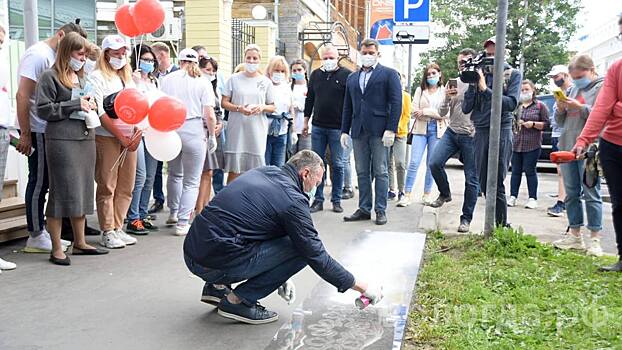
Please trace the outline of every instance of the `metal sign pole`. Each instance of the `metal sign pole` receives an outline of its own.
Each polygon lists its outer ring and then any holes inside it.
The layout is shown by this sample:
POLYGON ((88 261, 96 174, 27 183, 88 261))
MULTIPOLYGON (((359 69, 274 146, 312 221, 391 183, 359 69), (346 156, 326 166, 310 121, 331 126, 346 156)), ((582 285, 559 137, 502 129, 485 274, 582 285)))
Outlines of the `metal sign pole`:
POLYGON ((487 173, 486 196, 485 221, 484 233, 487 238, 491 236, 495 228, 496 196, 498 184, 497 180, 499 163, 500 128, 501 124, 502 102, 504 75, 503 76, 505 58, 506 28, 508 5, 508 0, 498 0, 496 32, 496 39, 494 71, 492 104, 489 139, 488 166, 487 173))
POLYGON ((412 89, 412 44, 408 44, 408 60, 407 87, 407 92, 410 96, 412 89))

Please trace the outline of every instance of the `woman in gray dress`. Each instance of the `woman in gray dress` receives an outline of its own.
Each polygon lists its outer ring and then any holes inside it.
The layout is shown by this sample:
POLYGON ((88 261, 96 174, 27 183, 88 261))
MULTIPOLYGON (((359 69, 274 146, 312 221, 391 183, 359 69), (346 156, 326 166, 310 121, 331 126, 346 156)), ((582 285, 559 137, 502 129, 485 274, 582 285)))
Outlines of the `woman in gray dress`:
POLYGON ((88 95, 89 88, 84 78, 83 67, 86 60, 87 40, 76 33, 68 33, 59 44, 56 61, 53 67, 44 72, 38 82, 36 93, 38 115, 48 122, 45 135, 45 145, 49 178, 49 197, 46 210, 47 228, 52 238, 52 250, 49 261, 58 265, 70 265, 70 258, 64 254, 61 242, 61 233, 62 217, 69 217, 73 228, 74 238, 73 255, 93 255, 106 254, 107 251, 96 248, 87 244, 84 236, 85 215, 93 213, 94 192, 95 144, 94 138, 95 134, 93 129, 88 129, 85 120, 87 113, 97 107, 88 95))

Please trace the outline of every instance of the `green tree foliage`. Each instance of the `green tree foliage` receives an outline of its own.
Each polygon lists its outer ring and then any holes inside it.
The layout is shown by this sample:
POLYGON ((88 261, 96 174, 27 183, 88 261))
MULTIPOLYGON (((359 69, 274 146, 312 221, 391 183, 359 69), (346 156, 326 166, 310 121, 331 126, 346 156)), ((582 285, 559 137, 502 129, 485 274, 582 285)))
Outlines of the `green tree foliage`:
MULTIPOLYGON (((568 42, 577 29, 576 18, 581 8, 581 0, 509 0, 509 6, 507 28, 506 61, 515 68, 520 68, 521 55, 524 55, 525 77, 543 85, 547 83, 546 74, 554 64, 566 64, 569 60, 568 42)), ((423 54, 419 73, 428 62, 436 62, 443 68, 445 77, 457 77, 456 57, 460 49, 469 47, 478 51, 482 50, 483 42, 495 34, 497 0, 433 0, 432 18, 436 25, 434 36, 444 41, 444 45, 423 54)), ((414 80, 420 81, 421 73, 414 80)))

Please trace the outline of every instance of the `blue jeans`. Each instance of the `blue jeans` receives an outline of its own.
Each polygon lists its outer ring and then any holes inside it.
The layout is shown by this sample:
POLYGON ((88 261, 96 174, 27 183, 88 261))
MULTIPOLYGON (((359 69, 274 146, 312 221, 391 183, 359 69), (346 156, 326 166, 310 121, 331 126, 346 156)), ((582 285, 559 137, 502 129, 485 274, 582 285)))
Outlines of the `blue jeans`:
POLYGON ((601 231, 603 214, 602 211, 602 201, 600 193, 600 180, 594 188, 589 188, 583 184, 584 172, 585 166, 584 161, 574 161, 569 163, 561 164, 560 169, 563 177, 566 194, 565 203, 567 216, 570 228, 578 228, 584 225, 584 219, 582 199, 585 201, 585 209, 587 216, 587 229, 594 231, 601 231))
POLYGON ((382 137, 374 136, 363 130, 359 136, 353 140, 353 147, 359 190, 359 209, 366 213, 371 213, 372 207, 372 189, 371 182, 375 180, 375 201, 374 205, 376 213, 385 212, 387 205, 387 199, 389 186, 388 171, 388 158, 389 148, 385 147, 382 141, 382 137))
POLYGON ((426 135, 414 135, 412 140, 411 155, 407 173, 405 188, 405 193, 411 193, 414 185, 420 164, 427 146, 426 167, 424 193, 430 193, 432 189, 433 181, 429 166, 431 156, 438 141, 437 134, 437 124, 435 121, 427 122, 427 130, 426 135))
POLYGON ((518 194, 522 178, 522 174, 524 171, 527 181, 529 198, 537 199, 538 180, 537 173, 537 162, 540 155, 541 149, 539 148, 535 150, 527 152, 513 152, 511 162, 512 169, 511 182, 511 196, 518 197, 518 194))
POLYGON ((474 141, 473 137, 469 135, 459 134, 448 128, 436 146, 434 151, 430 159, 429 168, 441 195, 445 197, 451 196, 451 192, 445 168, 446 163, 456 152, 460 151, 462 156, 463 167, 465 178, 465 182, 464 199, 462 209, 461 221, 471 222, 476 203, 479 190, 478 180, 475 162, 474 141))
POLYGON ((267 142, 265 154, 265 159, 266 165, 271 165, 279 167, 283 166, 285 164, 286 150, 287 139, 288 135, 284 134, 276 137, 274 136, 267 136, 267 142))
POLYGON ((131 221, 137 219, 145 219, 148 214, 148 207, 151 191, 153 187, 155 175, 157 169, 158 161, 151 156, 144 145, 143 140, 137 149, 137 163, 135 184, 132 194, 132 200, 129 207, 127 217, 131 221))
POLYGON ((353 149, 352 148, 352 143, 351 139, 348 139, 347 146, 343 151, 343 156, 342 161, 344 172, 344 178, 343 185, 344 189, 353 189, 352 182, 352 174, 351 157, 353 149))
MULTIPOLYGON (((331 171, 332 188, 331 203, 340 203, 342 195, 344 170, 343 165, 343 149, 340 143, 341 130, 337 129, 332 129, 313 126, 312 131, 311 140, 312 150, 322 157, 326 169, 327 163, 325 157, 327 147, 330 147, 332 164, 331 171)), ((324 202, 324 188, 326 173, 325 171, 324 177, 317 189, 315 196, 315 201, 320 202, 324 202)))
POLYGON ((207 283, 214 284, 231 284, 245 281, 234 289, 234 294, 250 304, 254 304, 259 300, 269 295, 285 282, 307 265, 306 261, 294 246, 289 236, 261 242, 256 250, 256 254, 239 265, 216 269, 208 269, 196 263, 185 254, 185 261, 188 268, 191 272, 200 277, 207 283))
POLYGON ((165 201, 165 199, 163 191, 163 180, 162 173, 163 163, 162 161, 158 161, 153 185, 153 197, 156 202, 163 204, 165 201))

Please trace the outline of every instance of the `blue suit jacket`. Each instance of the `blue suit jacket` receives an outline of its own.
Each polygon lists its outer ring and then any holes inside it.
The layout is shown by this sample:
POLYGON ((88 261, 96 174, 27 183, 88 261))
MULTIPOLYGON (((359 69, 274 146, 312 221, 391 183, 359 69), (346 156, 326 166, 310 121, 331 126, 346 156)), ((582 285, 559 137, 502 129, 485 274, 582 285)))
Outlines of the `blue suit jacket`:
POLYGON ((401 85, 399 75, 395 70, 378 64, 369 79, 364 93, 360 90, 359 80, 361 69, 349 75, 346 85, 342 118, 342 132, 350 134, 352 138, 358 138, 363 130, 374 136, 381 137, 386 129, 396 132, 401 114, 402 100, 401 85))

